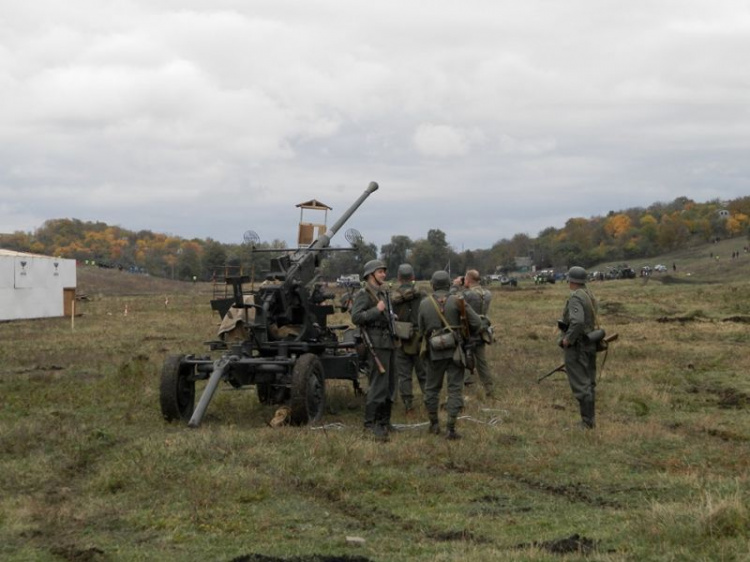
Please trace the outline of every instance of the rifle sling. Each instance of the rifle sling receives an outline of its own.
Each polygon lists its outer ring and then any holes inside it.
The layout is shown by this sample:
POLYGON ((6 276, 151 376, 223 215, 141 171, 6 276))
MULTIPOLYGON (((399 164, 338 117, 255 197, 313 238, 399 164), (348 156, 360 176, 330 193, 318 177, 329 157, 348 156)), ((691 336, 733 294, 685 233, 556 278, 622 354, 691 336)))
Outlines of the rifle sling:
POLYGON ((454 332, 454 327, 451 326, 445 317, 441 309, 433 295, 430 295, 430 299, 441 320, 444 325, 449 331, 454 332))

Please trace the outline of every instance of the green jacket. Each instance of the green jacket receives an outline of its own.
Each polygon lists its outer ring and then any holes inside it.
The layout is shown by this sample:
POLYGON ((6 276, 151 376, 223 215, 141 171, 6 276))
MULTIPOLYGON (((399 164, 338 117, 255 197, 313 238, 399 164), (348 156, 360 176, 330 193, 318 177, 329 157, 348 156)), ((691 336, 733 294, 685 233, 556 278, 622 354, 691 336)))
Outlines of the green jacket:
POLYGON ((367 330, 375 348, 384 349, 394 349, 395 346, 388 329, 388 319, 386 310, 382 312, 377 309, 378 300, 385 300, 386 285, 377 288, 366 282, 363 287, 355 294, 352 305, 351 314, 352 322, 362 330, 367 330))
MULTIPOLYGON (((447 291, 439 290, 423 300, 420 304, 418 314, 418 328, 421 335, 427 340, 446 326, 436 308, 435 303, 442 309, 442 313, 457 338, 460 338, 461 326, 461 321, 459 305, 460 296, 452 295, 447 291)), ((470 306, 465 306, 470 335, 477 334, 481 326, 481 320, 479 316, 470 306)), ((448 359, 454 355, 452 350, 437 352, 430 350, 430 360, 448 359)))
POLYGON ((567 326, 567 330, 562 334, 562 338, 566 338, 571 345, 579 344, 586 348, 595 349, 596 345, 586 340, 585 335, 592 331, 596 328, 596 318, 598 305, 596 300, 586 287, 577 289, 571 293, 565 305, 563 312, 562 321, 567 326))

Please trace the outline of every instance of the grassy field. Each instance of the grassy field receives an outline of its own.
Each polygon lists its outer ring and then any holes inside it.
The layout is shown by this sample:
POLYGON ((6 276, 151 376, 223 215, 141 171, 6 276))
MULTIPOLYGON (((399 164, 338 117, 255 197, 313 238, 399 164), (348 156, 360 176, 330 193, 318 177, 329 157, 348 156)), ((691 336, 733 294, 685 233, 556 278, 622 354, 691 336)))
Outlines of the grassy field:
POLYGON ((494 403, 472 394, 459 427, 465 438, 455 443, 426 433, 425 416, 407 420, 399 404, 393 420, 405 427, 386 445, 362 438, 362 400, 340 381, 328 381, 329 410, 320 427, 267 427, 275 407, 260 405, 253 391, 219 391, 199 429, 163 422, 158 404, 161 362, 171 353, 206 353, 204 342, 215 337, 219 317, 208 308, 211 286, 183 284, 94 269, 79 269, 79 292, 87 295, 76 318, 0 323, 0 559, 11 561, 276 561, 633 560, 750 560, 750 415, 750 358, 747 352, 750 335, 750 255, 729 259, 744 243, 738 239, 644 262, 677 264, 677 271, 642 279, 591 283, 601 303, 601 324, 620 336, 607 356, 598 387, 598 427, 593 433, 576 430, 577 407, 560 372, 537 384, 537 378, 562 362, 554 328, 567 294, 567 285, 536 286, 524 280, 517 289, 494 287, 491 317, 499 340, 488 351, 500 393, 494 403))

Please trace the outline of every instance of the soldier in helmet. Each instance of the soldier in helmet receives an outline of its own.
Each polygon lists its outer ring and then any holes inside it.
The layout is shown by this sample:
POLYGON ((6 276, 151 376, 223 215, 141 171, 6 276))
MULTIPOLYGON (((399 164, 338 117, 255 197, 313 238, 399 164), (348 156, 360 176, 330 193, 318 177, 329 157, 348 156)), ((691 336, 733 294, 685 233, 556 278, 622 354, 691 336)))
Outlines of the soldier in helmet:
POLYGON ((377 360, 369 355, 370 365, 369 386, 367 394, 364 421, 365 430, 370 432, 379 440, 388 440, 388 433, 390 426, 392 403, 395 390, 395 345, 388 328, 389 321, 385 299, 387 267, 381 260, 370 260, 365 265, 363 270, 364 284, 354 297, 351 312, 352 322, 369 335, 377 360))
POLYGON ((571 292, 564 309, 560 325, 561 331, 559 342, 564 351, 565 368, 571 389, 579 404, 582 428, 592 429, 595 425, 596 348, 596 344, 589 341, 586 335, 596 329, 597 301, 586 285, 587 271, 578 265, 569 269, 567 276, 571 292))
POLYGON ((416 375, 416 379, 424 396, 426 375, 419 353, 421 345, 421 337, 418 330, 418 317, 419 305, 426 294, 415 286, 415 276, 413 268, 409 263, 399 265, 397 276, 398 287, 393 291, 392 299, 394 310, 399 321, 411 324, 412 328, 410 338, 401 340, 401 345, 395 351, 396 357, 395 361, 398 389, 407 414, 413 411, 414 403, 412 372, 416 375))
MULTIPOLYGON (((422 300, 419 307, 418 318, 419 330, 426 342, 425 359, 427 375, 425 387, 425 406, 428 412, 430 424, 429 432, 437 435, 441 433, 438 416, 439 396, 445 376, 447 380, 447 389, 448 395, 446 407, 448 416, 446 438, 451 439, 461 438, 456 429, 456 420, 463 407, 464 365, 465 361, 461 348, 459 300, 460 296, 449 294, 451 282, 448 272, 436 270, 431 279, 433 294, 422 300)), ((481 324, 480 317, 467 305, 466 310, 467 318, 471 333, 477 333, 481 324)))
MULTIPOLYGON (((465 275, 454 280, 451 291, 462 295, 466 302, 480 317, 482 321, 482 327, 479 334, 472 337, 471 348, 474 355, 477 374, 485 392, 486 397, 490 399, 494 398, 494 380, 486 356, 486 345, 492 342, 492 333, 488 316, 492 295, 490 291, 482 287, 480 273, 475 269, 466 270, 465 275)), ((465 385, 470 386, 475 384, 475 379, 472 371, 466 370, 465 385)))

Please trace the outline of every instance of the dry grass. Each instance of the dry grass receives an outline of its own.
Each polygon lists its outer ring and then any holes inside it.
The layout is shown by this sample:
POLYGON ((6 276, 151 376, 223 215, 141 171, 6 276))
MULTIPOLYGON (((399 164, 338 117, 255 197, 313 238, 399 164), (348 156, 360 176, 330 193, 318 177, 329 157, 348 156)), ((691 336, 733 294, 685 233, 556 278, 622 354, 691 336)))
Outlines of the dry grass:
MULTIPOLYGON (((362 560, 745 560, 750 536, 748 504, 750 360, 744 352, 750 328, 740 317, 748 310, 747 284, 739 275, 720 284, 693 274, 687 283, 625 281, 594 284, 605 327, 620 334, 607 359, 598 390, 599 427, 592 433, 573 430, 578 413, 563 374, 558 373, 537 385, 536 378, 562 361, 553 330, 567 294, 564 285, 494 289, 492 317, 498 340, 488 354, 501 398, 492 404, 471 396, 460 424, 466 438, 454 443, 427 434, 423 426, 405 430, 384 445, 362 438, 362 398, 354 396, 349 385, 329 380, 329 411, 323 428, 267 428, 274 407, 259 405, 253 391, 221 391, 215 398, 200 430, 163 422, 159 413, 158 378, 164 356, 174 353, 205 353, 203 342, 214 337, 219 318, 209 308, 210 286, 165 283, 143 289, 123 283, 117 272, 95 272, 101 279, 81 277, 92 300, 83 304, 73 330, 69 318, 0 324, 0 396, 0 558, 7 560, 228 560, 257 553, 273 559, 362 560), (364 545, 346 542, 351 535, 365 539, 364 545), (563 556, 556 551, 572 547, 580 550, 563 556)), ((397 406, 395 423, 424 422, 407 418, 397 406)))

